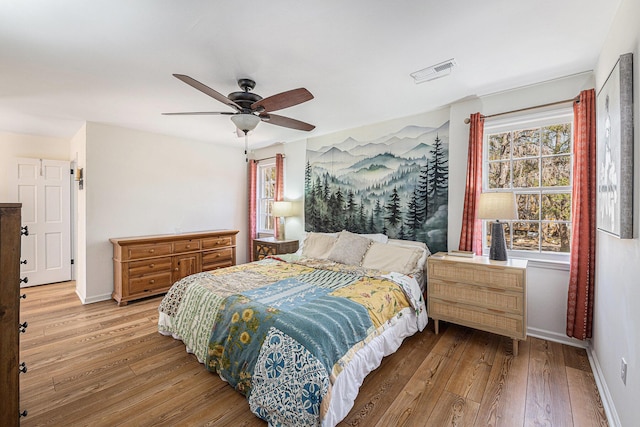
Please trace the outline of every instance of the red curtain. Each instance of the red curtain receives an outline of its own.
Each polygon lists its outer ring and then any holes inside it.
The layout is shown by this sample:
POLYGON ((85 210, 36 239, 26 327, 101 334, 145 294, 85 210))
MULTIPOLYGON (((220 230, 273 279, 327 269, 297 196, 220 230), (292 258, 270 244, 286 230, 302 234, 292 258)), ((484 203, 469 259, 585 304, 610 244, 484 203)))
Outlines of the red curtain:
MULTIPOLYGON (((284 196, 284 154, 276 154, 275 171, 276 175, 275 180, 274 201, 282 201, 284 196)), ((280 223, 278 219, 274 219, 274 236, 278 236, 280 229, 280 223)))
POLYGON ((248 164, 248 235, 247 254, 247 258, 249 261, 253 261, 253 253, 252 248, 253 244, 253 240, 256 236, 256 216, 257 208, 256 210, 257 184, 257 162, 254 160, 250 160, 248 164))
POLYGON ((478 255, 482 255, 482 230, 481 221, 477 219, 477 210, 479 198, 482 190, 482 172, 484 117, 479 113, 475 113, 470 116, 470 125, 468 151, 468 159, 466 184, 462 225, 459 246, 459 250, 468 251, 473 251, 478 255))
POLYGON ((574 103, 574 123, 572 215, 571 246, 570 276, 568 296, 567 325, 567 336, 583 340, 591 338, 593 310, 595 275, 596 198, 596 97, 594 89, 581 91, 578 101, 574 103))

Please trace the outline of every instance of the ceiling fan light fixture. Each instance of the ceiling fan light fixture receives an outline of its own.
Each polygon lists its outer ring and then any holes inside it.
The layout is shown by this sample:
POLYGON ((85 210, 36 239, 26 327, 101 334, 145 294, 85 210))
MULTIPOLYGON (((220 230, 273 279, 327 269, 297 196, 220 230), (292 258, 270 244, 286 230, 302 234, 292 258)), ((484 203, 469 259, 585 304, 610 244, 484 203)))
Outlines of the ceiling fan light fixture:
POLYGON ((259 117, 252 114, 242 113, 231 116, 231 120, 238 129, 246 133, 256 128, 259 122, 261 121, 259 117))

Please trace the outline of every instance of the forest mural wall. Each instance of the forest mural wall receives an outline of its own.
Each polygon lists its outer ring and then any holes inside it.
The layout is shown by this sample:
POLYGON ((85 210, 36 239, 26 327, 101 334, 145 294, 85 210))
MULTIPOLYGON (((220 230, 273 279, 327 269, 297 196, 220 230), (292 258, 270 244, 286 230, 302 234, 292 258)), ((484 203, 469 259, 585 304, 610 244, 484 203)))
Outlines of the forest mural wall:
POLYGON ((343 229, 357 233, 383 233, 392 238, 421 241, 426 243, 432 252, 447 251, 448 193, 449 121, 435 127, 412 125, 406 125, 392 132, 364 139, 357 139, 351 136, 327 143, 326 139, 308 141, 305 174, 305 231, 335 232, 343 229))

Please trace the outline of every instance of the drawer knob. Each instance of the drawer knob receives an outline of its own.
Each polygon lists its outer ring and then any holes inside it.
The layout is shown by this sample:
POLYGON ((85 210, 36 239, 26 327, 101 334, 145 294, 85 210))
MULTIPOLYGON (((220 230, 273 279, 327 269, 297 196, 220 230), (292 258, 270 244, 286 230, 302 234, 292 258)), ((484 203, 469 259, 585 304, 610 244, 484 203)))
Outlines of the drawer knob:
POLYGON ((22 362, 19 366, 19 372, 22 373, 27 373, 27 367, 25 362, 22 362))
POLYGON ((191 246, 190 245, 186 245, 186 248, 189 249, 190 249, 191 246))
POLYGON ((22 226, 21 229, 21 235, 24 236, 28 236, 29 234, 28 226, 22 226))
POLYGON ((179 268, 177 267, 173 270, 177 272, 178 270, 179 272, 179 268))
POLYGON ((24 321, 26 322, 19 324, 19 332, 21 333, 25 333, 28 326, 28 322, 24 321))
POLYGON ((151 249, 150 248, 149 253, 154 253, 155 251, 155 249, 151 249))
POLYGON ((27 410, 23 410, 23 411, 19 413, 19 416, 20 418, 25 417, 28 415, 28 411, 27 410))
POLYGON ((219 253, 215 255, 218 257, 219 257, 222 255, 219 253))
POLYGON ((154 284, 155 283, 155 279, 151 279, 149 282, 150 284, 154 284))
POLYGON ((154 265, 153 263, 149 265, 149 268, 154 268, 155 267, 155 263, 154 265))
POLYGON ((24 277, 26 278, 20 278, 20 283, 28 283, 28 277, 24 277))

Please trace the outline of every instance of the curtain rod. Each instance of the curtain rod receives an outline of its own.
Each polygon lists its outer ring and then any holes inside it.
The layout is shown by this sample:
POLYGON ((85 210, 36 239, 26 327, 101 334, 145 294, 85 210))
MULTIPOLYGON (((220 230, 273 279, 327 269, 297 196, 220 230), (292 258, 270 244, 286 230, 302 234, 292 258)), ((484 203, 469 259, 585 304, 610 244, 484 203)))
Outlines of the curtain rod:
MULTIPOLYGON (((563 104, 570 102, 579 102, 579 96, 574 98, 544 104, 535 106, 518 109, 489 115, 480 115, 485 119, 513 113, 525 111, 540 108, 563 104)), ((470 123, 470 118, 465 118, 464 121, 465 125, 470 123)))
MULTIPOLYGON (((259 159, 252 159, 253 161, 258 162, 266 160, 274 159, 276 158, 275 154, 274 156, 267 157, 259 159)), ((282 156, 283 158, 287 158, 286 157, 283 153, 282 156)))

